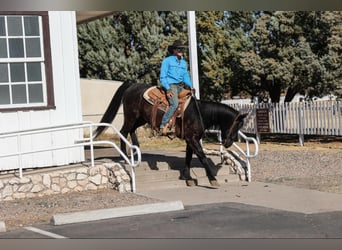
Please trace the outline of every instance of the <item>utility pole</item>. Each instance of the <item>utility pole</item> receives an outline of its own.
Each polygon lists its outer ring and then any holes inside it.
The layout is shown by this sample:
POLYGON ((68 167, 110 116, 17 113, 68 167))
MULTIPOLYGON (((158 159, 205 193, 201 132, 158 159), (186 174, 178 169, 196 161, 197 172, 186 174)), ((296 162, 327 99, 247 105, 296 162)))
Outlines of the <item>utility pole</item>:
POLYGON ((188 32, 189 44, 189 52, 190 68, 190 72, 193 84, 193 86, 196 90, 196 98, 198 99, 200 98, 199 85, 198 67, 197 52, 197 45, 196 30, 195 11, 187 11, 188 32))

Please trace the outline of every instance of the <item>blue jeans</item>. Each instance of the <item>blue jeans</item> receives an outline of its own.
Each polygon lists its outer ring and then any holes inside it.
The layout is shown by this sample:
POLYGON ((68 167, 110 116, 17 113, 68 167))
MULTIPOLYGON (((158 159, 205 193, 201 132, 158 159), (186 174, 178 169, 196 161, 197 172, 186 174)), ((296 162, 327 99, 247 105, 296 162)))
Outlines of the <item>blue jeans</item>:
POLYGON ((178 106, 178 96, 180 92, 184 89, 183 87, 176 84, 171 84, 170 87, 171 91, 172 89, 173 94, 171 98, 168 98, 169 105, 169 109, 167 110, 163 116, 161 123, 160 128, 164 128, 166 124, 171 118, 176 110, 178 106))

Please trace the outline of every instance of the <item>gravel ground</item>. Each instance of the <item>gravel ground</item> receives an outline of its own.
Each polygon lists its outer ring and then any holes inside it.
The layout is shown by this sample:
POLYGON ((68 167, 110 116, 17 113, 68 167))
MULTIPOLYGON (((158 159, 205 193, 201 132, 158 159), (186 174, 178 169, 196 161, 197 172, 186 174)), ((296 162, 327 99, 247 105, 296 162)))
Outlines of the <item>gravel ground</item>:
POLYGON ((342 194, 342 143, 324 144, 312 144, 302 147, 298 146, 278 145, 261 145, 259 155, 251 161, 252 167, 252 180, 257 181, 293 186, 301 188, 313 189, 325 192, 332 192, 342 194))
MULTIPOLYGON (((309 143, 302 147, 295 143, 288 143, 284 144, 274 143, 262 143, 259 147, 259 155, 251 161, 252 173, 252 181, 258 181, 318 190, 325 192, 342 193, 342 170, 341 166, 342 154, 342 141, 328 143, 321 143, 317 142, 309 143)), ((131 193, 121 193, 111 190, 102 190, 98 191, 94 191, 73 193, 12 201, 0 202, 0 221, 4 221, 8 231, 23 226, 35 224, 44 224, 49 223, 53 214, 60 213, 87 210, 118 207, 158 202, 157 200, 131 193)), ((180 149, 184 150, 184 146, 180 149)))

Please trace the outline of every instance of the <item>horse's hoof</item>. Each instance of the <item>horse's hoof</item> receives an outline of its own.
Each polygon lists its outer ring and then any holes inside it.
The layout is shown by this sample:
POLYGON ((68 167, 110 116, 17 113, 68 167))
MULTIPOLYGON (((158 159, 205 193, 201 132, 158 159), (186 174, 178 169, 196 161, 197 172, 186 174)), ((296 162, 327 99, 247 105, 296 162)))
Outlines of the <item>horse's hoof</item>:
POLYGON ((198 184, 197 180, 195 179, 189 179, 191 180, 186 180, 186 185, 192 187, 193 186, 197 186, 198 184))
POLYGON ((220 185, 217 180, 209 180, 209 181, 212 187, 213 186, 220 186, 220 185))

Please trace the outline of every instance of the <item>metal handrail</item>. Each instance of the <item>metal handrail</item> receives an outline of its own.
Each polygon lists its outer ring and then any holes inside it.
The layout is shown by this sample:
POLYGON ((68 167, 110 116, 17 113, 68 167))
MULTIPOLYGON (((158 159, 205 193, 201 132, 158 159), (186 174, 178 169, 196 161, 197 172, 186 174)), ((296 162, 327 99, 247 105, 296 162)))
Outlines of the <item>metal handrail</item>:
MULTIPOLYGON (((141 162, 141 152, 139 147, 135 145, 132 145, 127 139, 127 138, 122 135, 119 130, 115 128, 112 124, 106 123, 93 123, 93 126, 100 127, 100 126, 104 126, 112 129, 114 133, 118 134, 121 140, 125 142, 126 145, 130 148, 130 152, 131 160, 129 160, 127 156, 116 144, 109 141, 96 141, 95 144, 101 144, 101 142, 108 143, 112 145, 119 153, 130 166, 131 167, 131 171, 132 191, 136 193, 135 176, 135 167, 136 167, 140 166, 141 162), (135 162, 134 155, 137 155, 137 160, 135 164, 135 162)), ((94 139, 93 130, 89 129, 90 133, 89 138, 83 139, 85 140, 81 143, 88 143, 86 142, 88 139, 90 144, 91 150, 91 158, 94 159, 93 155, 94 153, 93 145, 94 143, 94 139)))
MULTIPOLYGON (((245 140, 246 144, 246 152, 237 144, 234 142, 232 145, 246 158, 247 172, 247 176, 248 182, 251 182, 251 166, 250 159, 255 157, 258 155, 259 149, 257 140, 255 138, 246 136, 244 133, 239 130, 238 132, 239 138, 243 138, 245 140), (255 146, 255 151, 253 155, 252 153, 251 155, 249 146, 250 142, 253 142, 255 146)), ((219 130, 206 130, 206 132, 212 133, 216 133, 219 142, 221 159, 222 159, 223 151, 222 140, 221 131, 219 130)))
POLYGON ((252 137, 248 137, 243 133, 239 130, 239 136, 243 138, 245 140, 246 144, 246 152, 234 142, 233 144, 236 149, 238 149, 239 152, 245 156, 247 164, 247 174, 248 182, 251 182, 251 168, 250 159, 256 157, 258 154, 259 149, 257 140, 256 139, 252 137), (249 143, 252 142, 253 142, 255 146, 255 151, 253 155, 250 154, 249 143))
POLYGON ((2 138, 17 137, 17 152, 13 153, 4 154, 0 155, 0 158, 4 157, 17 156, 19 157, 19 175, 22 179, 22 156, 28 154, 57 150, 76 147, 86 146, 90 146, 91 156, 91 164, 92 168, 95 164, 94 157, 94 145, 103 144, 108 144, 118 151, 119 153, 124 159, 131 167, 132 191, 134 192, 136 191, 135 182, 135 167, 138 167, 141 163, 141 152, 138 146, 131 144, 115 127, 110 124, 106 123, 101 123, 84 122, 80 123, 68 124, 61 125, 38 128, 0 133, 0 139, 2 138), (32 150, 24 151, 21 150, 21 137, 25 135, 29 135, 47 133, 66 130, 78 129, 82 129, 84 128, 88 128, 90 134, 89 138, 84 138, 81 140, 75 141, 74 144, 70 144, 61 146, 55 146, 48 148, 44 148, 32 150), (130 149, 131 159, 124 153, 121 150, 114 142, 106 140, 102 140, 94 141, 93 134, 93 128, 100 126, 105 126, 112 129, 114 133, 118 134, 121 139, 127 144, 130 149), (137 156, 137 160, 135 160, 135 155, 137 156))

